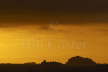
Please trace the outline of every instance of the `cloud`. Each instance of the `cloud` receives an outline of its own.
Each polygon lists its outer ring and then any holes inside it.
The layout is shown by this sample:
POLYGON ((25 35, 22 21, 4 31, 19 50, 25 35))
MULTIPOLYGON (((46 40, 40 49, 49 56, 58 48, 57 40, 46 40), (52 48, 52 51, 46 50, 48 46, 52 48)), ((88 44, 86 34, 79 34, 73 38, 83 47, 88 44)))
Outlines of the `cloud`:
MULTIPOLYGON (((92 23, 99 22, 97 23, 101 22, 104 23, 108 23, 108 0, 1 0, 0 3, 0 23, 13 23, 11 22, 15 23, 15 25, 13 24, 14 25, 9 24, 11 25, 1 25, 4 26, 16 26, 23 25, 25 24, 16 24, 16 23, 20 22, 23 23, 28 23, 43 24, 47 24, 54 19, 55 20, 59 21, 60 24, 82 24, 86 23, 86 24, 91 22, 92 23)), ((49 29, 49 27, 43 27, 44 30, 44 28, 49 29)))
POLYGON ((108 11, 108 3, 107 5, 108 1, 106 0, 1 0, 0 2, 0 6, 3 6, 1 7, 0 8, 1 10, 5 9, 6 10, 15 10, 13 11, 18 10, 16 11, 21 10, 18 12, 26 10, 39 11, 48 11, 53 12, 54 10, 54 12, 58 11, 56 12, 63 11, 61 12, 65 11, 64 12, 66 11, 77 12, 81 13, 79 12, 103 12, 108 11))

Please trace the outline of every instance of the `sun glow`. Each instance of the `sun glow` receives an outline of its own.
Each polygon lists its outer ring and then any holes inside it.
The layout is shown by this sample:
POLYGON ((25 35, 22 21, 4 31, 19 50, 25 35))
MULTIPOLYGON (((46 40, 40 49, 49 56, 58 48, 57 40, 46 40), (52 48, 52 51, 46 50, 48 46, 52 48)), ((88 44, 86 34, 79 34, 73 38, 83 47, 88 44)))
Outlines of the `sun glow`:
MULTIPOLYGON (((35 61, 39 62, 43 60, 44 59, 50 60, 54 60, 64 62, 70 57, 75 56, 77 55, 90 57, 100 62, 103 61, 102 59, 101 61, 101 57, 106 56, 107 58, 107 50, 108 44, 107 46, 108 41, 107 30, 106 26, 102 27, 101 25, 97 27, 98 26, 83 26, 65 25, 58 25, 54 28, 56 29, 41 29, 42 26, 40 25, 28 25, 24 26, 14 27, 4 28, 0 28, 0 58, 2 59, 1 62, 11 62, 20 63, 30 61, 35 61), (101 55, 100 53, 101 51, 101 55)), ((107 62, 107 59, 104 59, 104 63, 105 62, 107 62)))

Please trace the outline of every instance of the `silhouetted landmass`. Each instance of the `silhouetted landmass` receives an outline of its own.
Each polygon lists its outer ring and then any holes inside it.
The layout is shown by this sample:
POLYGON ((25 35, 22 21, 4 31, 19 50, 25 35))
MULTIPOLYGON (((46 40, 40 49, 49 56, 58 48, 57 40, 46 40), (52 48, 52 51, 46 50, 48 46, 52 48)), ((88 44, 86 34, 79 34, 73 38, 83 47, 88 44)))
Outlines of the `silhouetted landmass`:
POLYGON ((23 63, 26 64, 37 64, 34 62, 26 62, 28 63, 23 63))
POLYGON ((96 62, 89 58, 81 57, 82 56, 78 56, 70 58, 66 64, 73 65, 95 65, 96 63, 96 62))
POLYGON ((47 62, 45 59, 42 63, 41 61, 41 64, 46 65, 62 65, 62 63, 56 62, 47 62))
POLYGON ((69 59, 66 63, 67 64, 58 63, 60 62, 47 62, 45 59, 42 63, 41 61, 41 64, 36 64, 35 62, 31 62, 22 64, 9 64, 11 63, 7 64, 0 64, 0 72, 108 72, 108 64, 95 64, 97 63, 92 60, 93 59, 77 56, 75 57, 73 57, 69 59))

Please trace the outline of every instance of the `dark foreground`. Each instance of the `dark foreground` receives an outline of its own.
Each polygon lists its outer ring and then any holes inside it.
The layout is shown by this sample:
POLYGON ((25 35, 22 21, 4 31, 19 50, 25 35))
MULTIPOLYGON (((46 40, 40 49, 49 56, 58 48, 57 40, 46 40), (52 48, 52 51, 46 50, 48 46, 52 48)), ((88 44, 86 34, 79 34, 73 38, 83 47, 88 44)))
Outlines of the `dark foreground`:
POLYGON ((0 72, 108 72, 108 65, 102 64, 98 64, 94 66, 77 66, 63 65, 44 65, 30 64, 0 64, 0 72))

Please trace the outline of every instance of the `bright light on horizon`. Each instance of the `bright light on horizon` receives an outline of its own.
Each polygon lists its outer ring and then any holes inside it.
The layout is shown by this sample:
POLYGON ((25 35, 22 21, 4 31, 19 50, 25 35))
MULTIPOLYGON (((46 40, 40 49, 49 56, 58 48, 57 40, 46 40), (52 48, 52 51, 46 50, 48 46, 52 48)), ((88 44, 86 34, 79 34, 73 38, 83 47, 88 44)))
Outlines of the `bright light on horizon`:
POLYGON ((49 59, 47 58, 51 57, 55 57, 55 59, 54 60, 62 62, 64 62, 70 57, 79 55, 82 56, 90 57, 97 61, 102 63, 107 62, 107 50, 108 44, 107 46, 108 40, 107 25, 103 26, 104 25, 98 25, 100 26, 94 25, 89 26, 87 25, 57 25, 53 27, 56 29, 42 29, 40 28, 44 25, 39 25, 31 24, 33 25, 28 25, 16 27, 14 27, 0 28, 0 48, 0 58, 7 58, 0 61, 3 62, 14 62, 18 63, 28 61, 35 61, 39 62, 43 60, 43 59, 37 59, 37 57, 47 57, 44 59, 52 60, 53 60, 53 58, 49 59), (31 60, 29 59, 10 59, 13 58, 31 58, 31 60), (60 59, 62 58, 67 58, 65 59, 60 59), (105 58, 105 59, 103 58, 104 56, 105 58), (103 59, 100 58, 102 57, 103 59), (36 59, 38 60, 33 60, 36 59), (100 53, 101 51, 101 55, 100 53))

